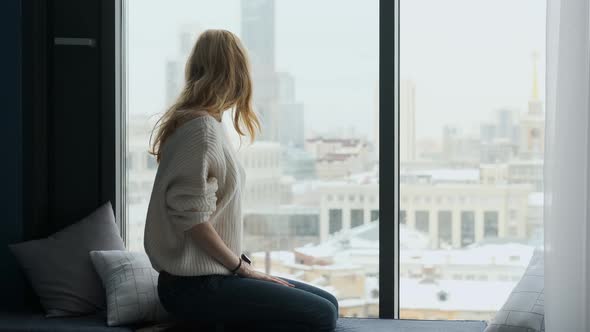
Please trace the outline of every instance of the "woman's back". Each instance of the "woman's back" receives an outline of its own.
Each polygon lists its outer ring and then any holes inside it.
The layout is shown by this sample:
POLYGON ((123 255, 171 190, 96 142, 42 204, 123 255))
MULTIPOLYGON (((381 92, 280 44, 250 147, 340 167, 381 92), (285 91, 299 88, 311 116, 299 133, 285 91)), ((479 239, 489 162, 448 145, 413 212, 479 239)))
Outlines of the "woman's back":
POLYGON ((176 275, 230 274, 227 268, 201 250, 186 231, 198 223, 210 221, 231 250, 237 254, 241 253, 242 226, 240 188, 245 178, 244 170, 228 145, 227 137, 223 131, 223 124, 211 116, 203 115, 185 122, 170 135, 162 147, 160 160, 149 204, 144 235, 144 246, 154 268, 159 271, 163 270, 176 275))

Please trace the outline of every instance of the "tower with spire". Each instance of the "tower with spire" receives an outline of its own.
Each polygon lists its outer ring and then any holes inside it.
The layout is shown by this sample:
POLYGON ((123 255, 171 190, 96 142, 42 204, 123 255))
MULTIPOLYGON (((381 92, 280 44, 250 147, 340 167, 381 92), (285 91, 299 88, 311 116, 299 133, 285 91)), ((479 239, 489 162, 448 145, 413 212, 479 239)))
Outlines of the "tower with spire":
POLYGON ((529 106, 528 112, 532 114, 539 114, 543 112, 542 103, 539 97, 538 88, 538 77, 537 64, 539 56, 538 52, 533 52, 532 56, 533 60, 533 80, 531 97, 528 104, 529 106))
POLYGON ((533 73, 532 92, 528 104, 528 111, 521 117, 520 124, 520 135, 519 154, 522 159, 543 159, 544 150, 545 115, 544 115, 542 102, 539 96, 538 85, 538 77, 537 64, 539 56, 537 52, 533 52, 532 56, 533 62, 533 73))

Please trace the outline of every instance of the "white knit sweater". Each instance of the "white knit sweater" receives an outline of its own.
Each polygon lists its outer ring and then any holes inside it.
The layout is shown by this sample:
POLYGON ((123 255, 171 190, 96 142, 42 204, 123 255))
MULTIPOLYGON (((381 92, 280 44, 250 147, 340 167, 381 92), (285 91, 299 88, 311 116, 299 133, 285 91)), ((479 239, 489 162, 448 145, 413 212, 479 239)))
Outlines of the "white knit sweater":
POLYGON ((144 234, 144 247, 153 267, 158 271, 164 270, 174 275, 191 276, 216 274, 229 275, 230 271, 200 248, 187 230, 197 224, 207 221, 211 222, 215 229, 228 247, 237 255, 241 254, 242 232, 241 197, 241 188, 245 180, 245 172, 238 159, 225 130, 223 123, 208 115, 204 115, 193 119, 185 123, 169 136, 162 146, 162 152, 149 204, 144 234))

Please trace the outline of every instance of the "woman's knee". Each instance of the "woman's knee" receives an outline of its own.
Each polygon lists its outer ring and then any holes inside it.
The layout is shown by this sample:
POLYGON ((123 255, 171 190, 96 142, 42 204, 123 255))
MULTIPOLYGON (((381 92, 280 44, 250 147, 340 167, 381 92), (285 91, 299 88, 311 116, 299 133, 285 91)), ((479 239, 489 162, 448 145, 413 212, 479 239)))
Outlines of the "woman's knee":
POLYGON ((335 329, 338 316, 337 305, 336 301, 336 306, 328 299, 322 299, 322 301, 318 301, 313 308, 316 314, 313 324, 319 331, 331 331, 335 329))
POLYGON ((338 315, 339 305, 337 300, 335 296, 329 293, 325 293, 327 294, 323 297, 327 300, 334 305, 334 306, 336 310, 336 314, 338 315))

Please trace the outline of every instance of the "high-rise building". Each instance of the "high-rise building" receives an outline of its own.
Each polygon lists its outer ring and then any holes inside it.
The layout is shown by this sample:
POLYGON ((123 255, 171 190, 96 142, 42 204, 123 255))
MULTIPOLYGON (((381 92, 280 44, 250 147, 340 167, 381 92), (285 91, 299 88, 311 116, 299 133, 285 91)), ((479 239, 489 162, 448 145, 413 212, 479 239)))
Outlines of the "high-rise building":
POLYGON ((295 81, 294 77, 289 73, 285 72, 277 73, 278 81, 278 92, 277 96, 281 103, 295 103, 296 99, 295 94, 295 81))
POLYGON ((281 145, 303 149, 304 147, 304 111, 303 104, 296 102, 295 95, 295 81, 292 75, 288 73, 277 73, 278 81, 278 107, 279 127, 277 128, 278 134, 278 139, 281 145))
POLYGON ((508 142, 516 146, 519 144, 519 127, 517 122, 518 112, 512 109, 506 108, 502 108, 494 111, 494 119, 490 122, 483 122, 480 126, 480 139, 483 145, 484 144, 494 143, 499 140, 503 142, 508 142))
POLYGON ((281 145, 303 149, 304 145, 304 122, 303 103, 280 103, 278 109, 280 113, 279 118, 278 139, 281 145))
POLYGON ((166 88, 165 107, 171 106, 178 96, 184 84, 184 72, 185 64, 196 41, 202 30, 200 26, 193 24, 185 24, 180 29, 178 37, 178 53, 173 57, 166 61, 165 75, 166 83, 166 88))
POLYGON ((415 159, 415 114, 416 110, 415 95, 415 83, 410 80, 402 80, 400 86, 400 95, 399 116, 400 126, 399 130, 400 134, 400 149, 399 154, 401 162, 412 161, 415 159))
POLYGON ((514 132, 515 122, 514 116, 515 118, 515 112, 510 109, 500 109, 495 112, 496 116, 496 138, 507 139, 511 141, 515 138, 513 136, 514 132))
POLYGON ((177 59, 175 59, 166 61, 165 75, 166 85, 165 107, 171 106, 175 101, 179 94, 182 87, 183 79, 181 70, 182 66, 177 59))
POLYGON ((255 72, 260 73, 275 72, 275 4, 274 0, 241 0, 241 39, 248 50, 250 59, 255 72))
POLYGON ((241 0, 241 39, 247 49, 252 67, 252 75, 254 87, 253 92, 253 99, 255 110, 260 116, 262 124, 262 131, 258 139, 276 141, 278 137, 278 95, 277 86, 278 80, 275 68, 275 0, 241 0))

